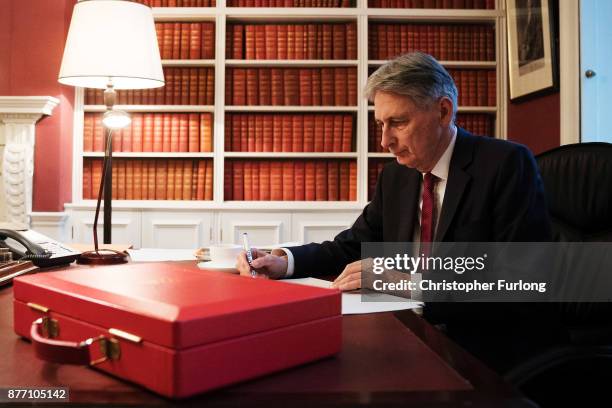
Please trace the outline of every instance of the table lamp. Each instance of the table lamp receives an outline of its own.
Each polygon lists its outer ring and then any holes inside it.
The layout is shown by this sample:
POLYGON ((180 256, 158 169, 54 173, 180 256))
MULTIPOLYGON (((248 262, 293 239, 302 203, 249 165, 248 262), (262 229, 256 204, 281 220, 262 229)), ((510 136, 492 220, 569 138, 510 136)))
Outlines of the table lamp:
POLYGON ((74 6, 58 80, 60 83, 78 87, 104 89, 104 102, 107 108, 103 115, 103 124, 106 133, 104 159, 93 228, 95 250, 86 252, 79 258, 79 263, 102 264, 122 263, 127 261, 124 253, 111 250, 100 250, 98 245, 97 226, 102 194, 104 195, 104 229, 103 238, 105 244, 111 244, 112 192, 112 131, 128 126, 132 120, 126 112, 115 109, 116 90, 157 88, 164 85, 164 80, 152 9, 145 5, 127 0, 81 0, 74 6))

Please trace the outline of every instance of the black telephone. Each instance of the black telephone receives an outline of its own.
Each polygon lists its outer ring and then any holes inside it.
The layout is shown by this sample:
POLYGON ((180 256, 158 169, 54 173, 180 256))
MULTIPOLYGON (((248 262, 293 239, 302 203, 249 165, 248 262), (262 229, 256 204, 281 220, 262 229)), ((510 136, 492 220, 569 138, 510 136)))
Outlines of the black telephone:
POLYGON ((29 260, 37 266, 42 267, 46 267, 72 263, 81 253, 69 247, 53 240, 43 235, 31 230, 15 231, 17 230, 0 229, 0 247, 8 248, 13 255, 13 259, 18 260, 29 260))

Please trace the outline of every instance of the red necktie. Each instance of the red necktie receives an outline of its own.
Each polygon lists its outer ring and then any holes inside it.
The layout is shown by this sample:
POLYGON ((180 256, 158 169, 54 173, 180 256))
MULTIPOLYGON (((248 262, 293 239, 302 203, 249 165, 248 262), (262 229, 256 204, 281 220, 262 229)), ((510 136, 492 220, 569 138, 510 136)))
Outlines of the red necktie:
POLYGON ((431 241, 433 243, 435 223, 435 203, 434 190, 437 177, 427 172, 424 177, 422 196, 421 222, 420 237, 420 250, 419 254, 427 258, 431 253, 431 241))

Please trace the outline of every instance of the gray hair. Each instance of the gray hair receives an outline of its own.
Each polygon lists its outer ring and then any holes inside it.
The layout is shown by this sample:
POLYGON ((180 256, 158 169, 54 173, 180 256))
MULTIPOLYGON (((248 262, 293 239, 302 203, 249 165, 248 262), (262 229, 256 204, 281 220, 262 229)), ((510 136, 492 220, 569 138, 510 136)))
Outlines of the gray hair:
POLYGON ((399 56, 381 66, 369 77, 364 91, 367 98, 372 102, 377 91, 385 91, 407 96, 418 106, 422 109, 428 108, 441 97, 447 97, 453 102, 453 121, 456 115, 458 91, 452 78, 446 70, 436 59, 429 55, 421 52, 414 52, 399 56))

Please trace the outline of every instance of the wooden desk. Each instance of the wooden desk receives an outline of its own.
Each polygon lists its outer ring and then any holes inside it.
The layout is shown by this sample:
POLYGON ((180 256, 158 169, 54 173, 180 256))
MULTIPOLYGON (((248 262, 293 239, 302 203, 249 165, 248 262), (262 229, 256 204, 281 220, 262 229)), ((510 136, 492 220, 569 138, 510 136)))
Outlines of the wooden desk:
POLYGON ((12 326, 12 287, 0 289, 0 345, 3 357, 0 372, 0 386, 69 386, 71 401, 99 405, 105 403, 147 405, 241 406, 246 405, 307 407, 318 406, 358 406, 362 405, 385 406, 456 406, 467 404, 472 407, 530 407, 534 406, 473 357, 461 349, 421 318, 410 311, 348 316, 343 317, 343 350, 337 356, 236 385, 178 402, 165 399, 134 385, 89 368, 78 366, 61 366, 40 361, 34 355, 32 345, 15 335, 12 326))

